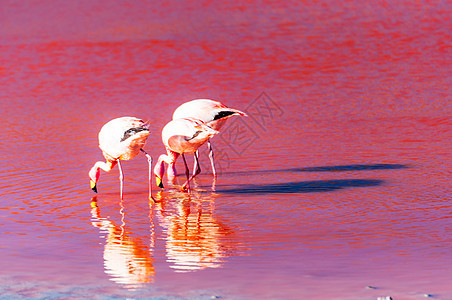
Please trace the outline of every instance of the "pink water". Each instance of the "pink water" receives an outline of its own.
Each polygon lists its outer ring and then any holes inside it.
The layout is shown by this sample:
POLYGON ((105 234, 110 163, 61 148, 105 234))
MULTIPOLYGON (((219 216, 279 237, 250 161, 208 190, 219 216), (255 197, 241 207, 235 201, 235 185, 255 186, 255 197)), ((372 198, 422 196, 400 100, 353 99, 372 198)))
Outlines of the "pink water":
POLYGON ((0 180, 0 298, 93 299, 119 298, 198 299, 374 299, 391 295, 395 299, 452 299, 451 134, 451 5, 446 1, 396 1, 287 2, 267 1, 225 3, 189 1, 162 4, 143 1, 47 1, 3 1, 0 10, 0 113, 2 122, 0 180), (89 188, 88 169, 103 156, 97 146, 97 134, 103 124, 114 117, 133 115, 150 121, 152 133, 145 149, 156 159, 164 150, 159 133, 180 103, 197 98, 215 98, 234 108, 245 110, 250 116, 231 120, 213 141, 220 176, 213 183, 205 148, 202 154, 202 171, 191 197, 170 187, 161 193, 154 187, 157 204, 147 200, 147 162, 143 155, 123 164, 126 179, 124 201, 119 201, 118 170, 102 174, 97 199, 89 188))

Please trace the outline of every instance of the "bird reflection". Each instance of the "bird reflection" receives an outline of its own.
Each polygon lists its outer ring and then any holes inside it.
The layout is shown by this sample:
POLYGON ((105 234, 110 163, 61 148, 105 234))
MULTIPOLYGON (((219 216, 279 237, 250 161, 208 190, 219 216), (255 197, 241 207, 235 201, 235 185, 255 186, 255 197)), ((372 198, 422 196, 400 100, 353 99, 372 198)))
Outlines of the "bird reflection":
POLYGON ((197 189, 190 195, 177 189, 173 190, 160 191, 156 196, 155 213, 166 234, 166 255, 171 268, 178 272, 186 272, 209 268, 217 268, 222 266, 228 251, 225 242, 225 236, 232 233, 230 229, 227 228, 215 219, 214 214, 214 200, 215 194, 211 193, 207 194, 203 194, 197 189))
MULTIPOLYGON (((134 289, 138 287, 142 284, 151 282, 155 274, 155 269, 153 265, 153 260, 149 250, 139 239, 131 237, 129 232, 124 230, 125 224, 124 208, 121 201, 121 208, 120 212, 122 216, 122 222, 121 226, 117 226, 111 221, 100 216, 100 210, 97 204, 97 199, 95 195, 91 200, 92 225, 100 229, 100 233, 105 233, 106 242, 104 248, 104 261, 105 273, 109 275, 114 282, 126 285, 130 289, 134 289)), ((153 236, 151 231, 151 240, 153 240, 153 236)))

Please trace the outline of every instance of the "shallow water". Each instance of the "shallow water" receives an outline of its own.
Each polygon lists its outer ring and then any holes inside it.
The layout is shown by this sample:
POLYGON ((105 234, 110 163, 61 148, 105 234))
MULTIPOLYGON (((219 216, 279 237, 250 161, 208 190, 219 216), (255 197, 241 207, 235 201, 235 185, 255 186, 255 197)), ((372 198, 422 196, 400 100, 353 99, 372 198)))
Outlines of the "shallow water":
POLYGON ((236 3, 132 4, 120 1, 45 2, 21 4, 5 1, 0 12, 0 111, 2 123, 1 139, 0 192, 0 298, 86 298, 301 299, 373 299, 390 295, 395 299, 452 298, 451 216, 451 129, 450 4, 446 2, 362 3, 236 3), (159 134, 179 103, 197 98, 212 98, 248 113, 249 118, 232 118, 213 141, 219 178, 213 181, 205 146, 201 152, 202 174, 196 179, 194 192, 190 196, 177 190, 184 177, 163 191, 154 186, 155 203, 147 200, 147 160, 141 155, 123 165, 125 176, 125 199, 119 200, 118 170, 102 174, 97 197, 89 188, 87 173, 95 161, 103 159, 97 144, 97 134, 103 124, 115 117, 131 115, 150 121, 152 131, 145 149, 156 159, 164 150, 159 134))

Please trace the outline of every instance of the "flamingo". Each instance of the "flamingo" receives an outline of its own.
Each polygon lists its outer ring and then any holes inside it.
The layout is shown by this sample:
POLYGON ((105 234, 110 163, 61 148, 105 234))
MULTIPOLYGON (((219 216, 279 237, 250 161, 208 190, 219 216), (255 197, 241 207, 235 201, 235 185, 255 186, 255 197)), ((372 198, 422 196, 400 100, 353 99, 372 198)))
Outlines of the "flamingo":
POLYGON ((147 125, 143 120, 133 117, 120 117, 107 122, 101 129, 98 136, 99 140, 99 146, 107 162, 99 161, 96 162, 89 172, 91 190, 97 193, 97 183, 99 179, 101 169, 107 172, 111 171, 113 167, 117 164, 119 169, 120 189, 120 197, 123 198, 123 184, 124 178, 120 162, 122 160, 129 160, 135 157, 141 151, 145 154, 148 160, 149 168, 149 197, 152 198, 151 189, 151 171, 152 159, 150 155, 143 150, 146 140, 150 133, 147 125))
POLYGON ((182 191, 186 189, 189 194, 190 190, 189 182, 197 175, 201 172, 199 165, 198 158, 196 153, 197 149, 218 132, 208 126, 201 120, 193 118, 181 118, 173 120, 166 124, 162 131, 162 141, 166 148, 167 154, 161 154, 154 169, 157 185, 161 188, 163 188, 162 180, 165 170, 164 163, 168 163, 169 167, 174 168, 174 164, 179 155, 182 156, 185 166, 185 172, 187 180, 182 187, 182 191), (192 176, 189 178, 189 170, 185 158, 184 153, 195 153, 195 164, 197 167, 192 176))
MULTIPOLYGON (((213 129, 218 131, 225 123, 227 119, 235 115, 247 116, 245 112, 230 108, 220 102, 208 99, 196 99, 182 104, 173 112, 173 119, 185 118, 189 117, 201 120, 213 129)), ((214 156, 210 138, 207 142, 209 150, 209 157, 214 177, 216 177, 216 172, 214 162, 214 156)), ((168 176, 174 177, 174 167, 169 167, 168 176)), ((195 161, 194 174, 196 171, 196 163, 195 161)), ((198 156, 198 151, 196 151, 194 156, 198 156)))

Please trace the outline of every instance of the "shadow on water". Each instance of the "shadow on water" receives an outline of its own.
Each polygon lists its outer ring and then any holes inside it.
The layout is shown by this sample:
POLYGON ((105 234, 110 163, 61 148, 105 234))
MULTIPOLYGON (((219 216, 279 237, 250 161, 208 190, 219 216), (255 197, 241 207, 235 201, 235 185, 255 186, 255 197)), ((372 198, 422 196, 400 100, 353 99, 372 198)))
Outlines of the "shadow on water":
POLYGON ((237 188, 224 190, 217 190, 216 193, 235 194, 256 194, 293 193, 329 192, 341 189, 353 187, 369 187, 382 185, 384 181, 376 179, 343 179, 341 180, 321 180, 313 181, 293 182, 273 184, 257 185, 245 185, 237 188))
POLYGON ((356 164, 352 165, 348 165, 328 166, 315 167, 297 168, 286 169, 283 171, 292 172, 329 172, 350 171, 354 171, 377 170, 388 170, 408 168, 408 165, 398 164, 356 164))
POLYGON ((245 175, 258 174, 273 173, 296 172, 334 172, 357 171, 387 170, 404 169, 409 167, 408 165, 400 164, 385 164, 381 163, 379 164, 356 164, 348 165, 326 166, 312 167, 294 168, 271 170, 244 171, 232 172, 223 172, 223 174, 245 175))

